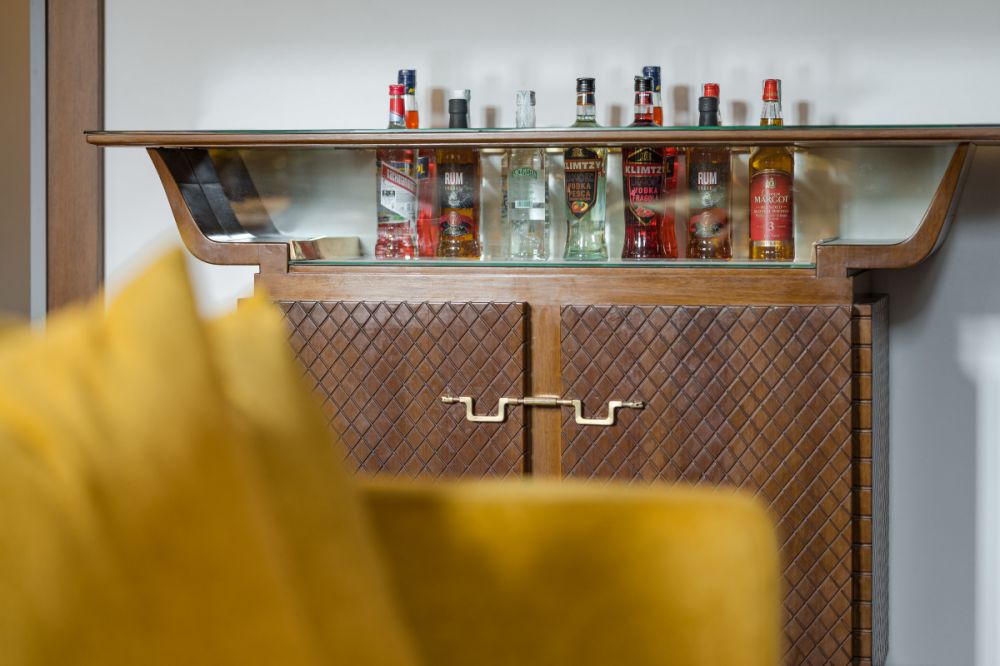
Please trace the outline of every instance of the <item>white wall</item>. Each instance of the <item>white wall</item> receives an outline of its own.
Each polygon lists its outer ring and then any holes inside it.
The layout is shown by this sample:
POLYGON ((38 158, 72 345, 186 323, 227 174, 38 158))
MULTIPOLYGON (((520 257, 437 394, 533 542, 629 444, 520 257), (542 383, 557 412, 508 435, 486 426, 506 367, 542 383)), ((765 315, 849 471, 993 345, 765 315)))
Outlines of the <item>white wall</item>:
MULTIPOLYGON (((728 0, 705 3, 640 0, 631 3, 510 1, 483 5, 428 1, 371 3, 288 0, 283 2, 106 0, 106 124, 113 129, 325 128, 383 126, 386 113, 385 88, 400 67, 418 68, 421 112, 429 118, 431 87, 472 88, 474 125, 494 115, 498 125, 512 125, 513 90, 528 87, 538 91, 538 125, 562 125, 572 120, 575 76, 597 76, 599 121, 610 124, 631 108, 630 77, 643 64, 662 64, 669 118, 689 119, 697 95, 688 94, 685 108, 675 109, 675 90, 694 91, 707 79, 721 82, 726 122, 757 115, 760 78, 782 77, 787 119, 792 122, 856 124, 994 122, 1000 120, 1000 95, 995 68, 1000 59, 1000 2, 960 0, 948 3, 777 0, 763 4, 728 0)), ((891 663, 901 666, 962 666, 972 663, 974 442, 971 385, 957 373, 953 315, 996 312, 995 301, 982 297, 995 280, 995 256, 1000 255, 997 188, 989 185, 1000 173, 997 157, 981 154, 953 236, 941 257, 918 269, 876 278, 876 285, 892 294, 893 451, 892 504, 891 663), (932 397, 944 377, 949 389, 932 397)), ((106 276, 112 292, 154 250, 177 239, 163 193, 143 151, 114 149, 107 154, 106 276)), ((248 292, 253 269, 196 267, 206 309, 230 308, 235 295, 248 292)))

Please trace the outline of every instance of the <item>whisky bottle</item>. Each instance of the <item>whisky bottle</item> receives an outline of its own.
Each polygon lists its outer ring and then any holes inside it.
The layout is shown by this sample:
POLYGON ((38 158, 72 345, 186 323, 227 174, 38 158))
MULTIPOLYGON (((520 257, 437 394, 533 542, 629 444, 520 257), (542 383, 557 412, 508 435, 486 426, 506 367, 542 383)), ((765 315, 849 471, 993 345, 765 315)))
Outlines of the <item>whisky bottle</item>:
POLYGON ((664 118, 662 102, 661 85, 661 68, 658 66, 644 66, 642 70, 642 76, 652 78, 652 87, 653 123, 658 126, 662 126, 664 118))
MULTIPOLYGON (((505 219, 506 253, 508 258, 518 260, 544 260, 548 258, 550 222, 545 154, 541 148, 513 148, 504 155, 503 203, 506 212, 505 219)), ((535 128, 535 92, 528 90, 519 90, 516 96, 516 128, 535 128)))
MULTIPOLYGON (((414 254, 413 238, 416 209, 416 190, 414 150, 405 148, 386 148, 376 151, 377 238, 374 254, 377 259, 412 259, 414 254)), ((403 94, 403 85, 390 85, 389 129, 405 129, 403 94)))
MULTIPOLYGON (((732 257, 730 231, 731 153, 727 147, 699 146, 687 150, 687 168, 689 207, 687 257, 701 259, 727 259, 732 257)), ((718 84, 705 84, 703 96, 699 98, 699 126, 706 127, 720 126, 718 84)))
MULTIPOLYGON (((449 147, 437 149, 436 154, 438 193, 439 204, 441 208, 436 256, 454 258, 479 258, 481 254, 479 238, 480 160, 479 152, 468 147, 449 147)), ((468 101, 463 97, 449 99, 449 128, 468 128, 468 101)))
MULTIPOLYGON (((606 192, 607 149, 602 147, 571 147, 564 152, 564 160, 567 236, 564 258, 572 260, 606 260, 608 256, 606 241, 605 216, 606 192)), ((577 116, 573 128, 598 128, 596 121, 595 80, 591 78, 577 78, 577 116)))
MULTIPOLYGON (((622 151, 622 180, 625 203, 625 237, 622 259, 661 259, 669 256, 676 257, 676 242, 671 243, 670 249, 664 247, 664 240, 661 228, 665 206, 664 193, 664 148, 644 146, 623 146, 622 151)), ((634 84, 635 97, 634 120, 630 127, 649 127, 654 125, 652 89, 653 81, 650 77, 636 76, 634 84)))
MULTIPOLYGON (((790 261, 794 259, 793 178, 793 154, 789 146, 761 146, 751 154, 749 168, 749 206, 750 230, 749 253, 752 260, 790 261)), ((763 107, 760 126, 782 126, 780 93, 780 81, 776 79, 764 80, 763 107)))

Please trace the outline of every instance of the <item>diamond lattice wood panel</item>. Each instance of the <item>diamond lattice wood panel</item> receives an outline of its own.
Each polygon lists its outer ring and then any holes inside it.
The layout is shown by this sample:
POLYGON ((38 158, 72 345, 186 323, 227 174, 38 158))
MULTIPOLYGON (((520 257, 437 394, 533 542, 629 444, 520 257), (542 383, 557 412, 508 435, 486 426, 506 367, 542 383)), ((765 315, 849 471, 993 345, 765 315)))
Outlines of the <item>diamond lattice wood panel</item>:
POLYGON ((563 395, 583 398, 588 409, 597 412, 611 399, 647 401, 644 410, 623 410, 613 427, 577 426, 569 414, 563 419, 563 475, 643 481, 666 480, 730 484, 755 491, 771 507, 781 540, 786 592, 786 664, 849 664, 851 660, 851 314, 849 306, 788 307, 567 306, 561 311, 563 395))
POLYGON ((521 303, 445 303, 280 301, 291 327, 290 340, 332 426, 347 449, 347 461, 361 472, 413 476, 502 476, 522 474, 524 463, 525 431, 521 410, 515 410, 504 424, 473 424, 466 421, 462 406, 442 404, 441 395, 468 395, 476 398, 478 412, 494 410, 500 396, 524 396, 526 307, 521 303))

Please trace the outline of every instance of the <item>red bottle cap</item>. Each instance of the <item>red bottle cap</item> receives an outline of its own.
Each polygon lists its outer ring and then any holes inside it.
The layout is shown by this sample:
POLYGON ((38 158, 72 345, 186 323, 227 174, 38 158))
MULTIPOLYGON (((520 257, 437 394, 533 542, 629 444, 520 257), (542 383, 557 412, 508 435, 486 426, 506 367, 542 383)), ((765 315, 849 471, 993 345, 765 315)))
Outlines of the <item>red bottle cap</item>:
POLYGON ((703 96, 708 97, 714 97, 718 98, 720 94, 719 84, 715 83, 705 83, 703 89, 703 96))
POLYGON ((763 101, 780 101, 780 80, 776 79, 768 79, 764 81, 763 101))
POLYGON ((404 85, 390 84, 389 87, 389 95, 404 95, 404 85))

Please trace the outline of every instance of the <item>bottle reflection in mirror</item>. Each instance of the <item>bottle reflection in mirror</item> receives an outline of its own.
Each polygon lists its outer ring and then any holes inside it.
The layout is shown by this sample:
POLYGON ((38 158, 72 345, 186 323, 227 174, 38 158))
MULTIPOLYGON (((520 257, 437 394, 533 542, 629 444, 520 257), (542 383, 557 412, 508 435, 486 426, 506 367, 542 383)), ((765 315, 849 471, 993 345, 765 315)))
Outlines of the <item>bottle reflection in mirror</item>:
MULTIPOLYGON (((377 228, 377 237, 374 254, 377 259, 412 259, 414 255, 414 233, 416 210, 416 194, 417 184, 415 170, 414 150, 405 148, 382 148, 376 152, 377 228)), ((403 85, 390 85, 389 129, 405 129, 403 85)))
MULTIPOLYGON (((516 148, 509 151, 504 155, 502 200, 505 214, 506 253, 508 258, 519 260, 544 260, 548 258, 550 227, 549 200, 547 186, 546 159, 544 150, 539 148, 516 148)), ((516 128, 535 128, 535 91, 519 90, 516 96, 516 128)))
MULTIPOLYGON (((687 150, 687 170, 689 201, 688 242, 687 254, 688 258, 709 259, 732 258, 730 234, 730 209, 731 154, 729 148, 716 146, 697 146, 687 150)), ((718 84, 708 83, 704 85, 704 94, 699 99, 699 127, 720 126, 719 109, 720 105, 718 84)))
MULTIPOLYGON (((662 227, 666 205, 665 190, 666 161, 663 148, 646 146, 625 146, 622 150, 622 184, 625 203, 625 237, 622 259, 658 259, 676 257, 676 242, 672 226, 668 235, 662 227)), ((654 81, 650 77, 636 76, 635 81, 634 121, 629 127, 649 127, 654 125, 652 88, 654 81)))
MULTIPOLYGON (((573 147, 564 152, 564 175, 566 204, 567 236, 564 258, 572 260, 606 260, 608 256, 605 225, 607 149, 603 147, 573 147)), ((591 78, 577 78, 577 117, 572 127, 594 128, 598 126, 596 122, 595 79, 591 78)))
MULTIPOLYGON (((438 241, 436 256, 446 258, 479 258, 481 254, 479 235, 479 210, 481 169, 479 152, 471 148, 450 146, 436 151, 438 196, 441 213, 439 222, 438 241)), ((457 91, 449 101, 449 128, 468 128, 468 91, 457 91)))

